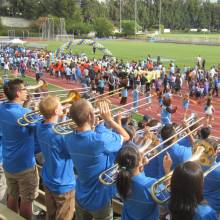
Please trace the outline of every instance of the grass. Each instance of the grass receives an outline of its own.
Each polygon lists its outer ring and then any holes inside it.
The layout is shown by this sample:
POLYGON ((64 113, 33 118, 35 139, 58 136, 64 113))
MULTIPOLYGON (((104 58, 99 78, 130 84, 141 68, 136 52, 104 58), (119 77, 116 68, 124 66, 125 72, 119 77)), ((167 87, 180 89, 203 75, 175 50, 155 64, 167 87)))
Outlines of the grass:
MULTIPOLYGON (((206 63, 207 67, 211 67, 213 64, 218 65, 220 62, 219 58, 220 56, 220 46, 192 45, 187 44, 161 43, 151 43, 146 41, 128 40, 97 40, 102 44, 108 49, 112 52, 113 56, 117 58, 130 61, 133 60, 141 60, 145 59, 148 54, 155 58, 160 55, 162 59, 163 58, 168 59, 168 61, 172 59, 175 60, 175 64, 181 67, 185 65, 193 67, 195 65, 196 57, 199 55, 206 59, 206 63)), ((94 56, 92 51, 92 47, 87 45, 78 45, 71 47, 73 53, 77 54, 86 53, 88 57, 93 58, 100 58, 104 55, 98 50, 96 50, 96 55, 94 56)), ((211 38, 213 37, 215 38, 219 37, 220 40, 220 35, 216 34, 164 34, 161 36, 179 37, 184 38, 189 37, 187 38, 202 37, 207 36, 211 38)), ((44 41, 42 42, 36 42, 39 44, 46 44, 49 50, 53 50, 54 51, 65 42, 59 41, 44 41)))
MULTIPOLYGON (((200 55, 206 59, 206 63, 209 68, 213 64, 217 65, 220 61, 219 59, 220 55, 220 47, 216 46, 192 45, 187 45, 168 43, 153 43, 141 41, 115 40, 107 40, 103 41, 98 41, 102 44, 113 53, 113 55, 117 58, 130 61, 131 60, 144 60, 149 53, 153 57, 161 56, 161 58, 165 58, 169 60, 173 59, 175 60, 175 64, 181 67, 185 65, 194 66, 196 61, 196 56, 200 55)), ((93 57, 92 48, 86 45, 76 46, 72 48, 73 52, 78 53, 82 53, 82 52, 86 53, 89 57, 93 57)), ((100 51, 98 51, 95 57, 96 58, 103 56, 100 51)))
POLYGON ((180 39, 185 38, 191 39, 195 38, 204 39, 208 39, 212 40, 213 38, 216 39, 220 39, 220 34, 214 33, 195 33, 191 32, 193 33, 169 33, 161 34, 160 37, 172 38, 176 38, 180 39))

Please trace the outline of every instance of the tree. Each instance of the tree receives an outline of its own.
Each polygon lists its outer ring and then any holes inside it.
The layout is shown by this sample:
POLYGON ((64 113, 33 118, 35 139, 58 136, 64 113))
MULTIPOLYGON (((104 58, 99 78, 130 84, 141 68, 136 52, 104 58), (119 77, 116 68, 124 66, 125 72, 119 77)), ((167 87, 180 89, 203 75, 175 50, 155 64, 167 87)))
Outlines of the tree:
POLYGON ((67 21, 66 26, 66 28, 67 32, 71 34, 72 33, 77 34, 75 35, 87 34, 92 30, 92 26, 88 24, 81 22, 77 22, 67 21))
POLYGON ((127 20, 123 20, 122 23, 122 29, 123 33, 127 36, 130 35, 134 35, 135 33, 135 22, 133 21, 127 20))
POLYGON ((112 23, 109 19, 105 18, 96 18, 93 26, 97 36, 100 37, 107 37, 111 35, 113 30, 113 26, 114 27, 112 23))

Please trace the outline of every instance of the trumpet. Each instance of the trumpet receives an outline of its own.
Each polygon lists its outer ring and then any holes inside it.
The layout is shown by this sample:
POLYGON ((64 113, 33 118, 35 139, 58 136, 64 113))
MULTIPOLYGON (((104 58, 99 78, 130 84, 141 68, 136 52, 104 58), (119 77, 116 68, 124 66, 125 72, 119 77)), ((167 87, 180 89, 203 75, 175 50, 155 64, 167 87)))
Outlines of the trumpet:
MULTIPOLYGON (((39 110, 37 110, 24 114, 24 116, 18 119, 17 122, 20 126, 26 126, 30 124, 35 124, 37 122, 42 120, 43 118, 43 116, 41 115, 39 110)), ((76 101, 81 98, 79 93, 76 91, 70 91, 66 99, 62 101, 61 102, 62 105, 66 104, 70 104, 76 101)))
MULTIPOLYGON (((193 156, 188 160, 191 161, 195 161, 199 162, 201 166, 210 166, 215 160, 215 152, 213 146, 206 141, 202 140, 197 142, 194 146, 194 152, 193 156)), ((172 176, 173 172, 172 170, 171 172, 158 180, 151 186, 151 188, 150 192, 152 197, 154 201, 161 205, 167 202, 170 198, 170 180, 172 176)), ((220 163, 217 163, 209 168, 208 170, 204 172, 204 177, 217 168, 220 167, 220 163)))
MULTIPOLYGON (((202 124, 201 124, 197 127, 188 133, 178 139, 178 140, 171 144, 163 148, 161 148, 161 145, 167 142, 177 136, 181 133, 186 131, 189 127, 205 119, 202 117, 195 122, 188 126, 184 128, 166 140, 160 143, 154 147, 150 149, 146 148, 146 152, 145 150, 144 155, 145 156, 149 159, 147 160, 150 161, 162 153, 166 151, 181 140, 193 133, 199 129, 204 125, 202 124)), ((119 169, 118 164, 116 164, 114 165, 101 173, 100 173, 99 177, 99 181, 103 184, 106 185, 110 185, 114 184, 117 180, 118 172, 119 174, 119 169)))

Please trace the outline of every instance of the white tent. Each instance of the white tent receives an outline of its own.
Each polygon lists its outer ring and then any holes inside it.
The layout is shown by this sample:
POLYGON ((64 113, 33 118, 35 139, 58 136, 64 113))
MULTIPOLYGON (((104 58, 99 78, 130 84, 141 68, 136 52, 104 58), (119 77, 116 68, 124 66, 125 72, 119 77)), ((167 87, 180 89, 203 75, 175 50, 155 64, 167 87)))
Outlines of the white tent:
POLYGON ((27 42, 20 40, 22 39, 16 38, 12 40, 11 39, 10 43, 15 44, 22 44, 22 45, 27 42))

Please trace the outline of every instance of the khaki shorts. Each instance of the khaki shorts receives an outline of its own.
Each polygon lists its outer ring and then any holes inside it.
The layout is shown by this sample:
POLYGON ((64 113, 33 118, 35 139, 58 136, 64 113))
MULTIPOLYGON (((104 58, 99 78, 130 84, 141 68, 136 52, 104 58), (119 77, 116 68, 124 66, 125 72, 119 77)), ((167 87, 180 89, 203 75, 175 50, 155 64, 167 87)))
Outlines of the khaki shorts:
POLYGON ((39 178, 38 171, 36 166, 34 166, 34 167, 18 173, 13 174, 5 172, 6 179, 7 185, 7 193, 13 197, 16 198, 21 197, 21 201, 24 202, 32 202, 38 195, 39 182, 39 178))
POLYGON ((4 172, 2 165, 0 165, 0 201, 5 197, 5 193, 7 188, 5 175, 4 172))
POLYGON ((72 220, 75 212, 75 192, 73 189, 72 191, 61 194, 57 194, 53 192, 51 192, 45 187, 44 186, 45 192, 45 198, 47 210, 47 219, 50 220, 72 220))

